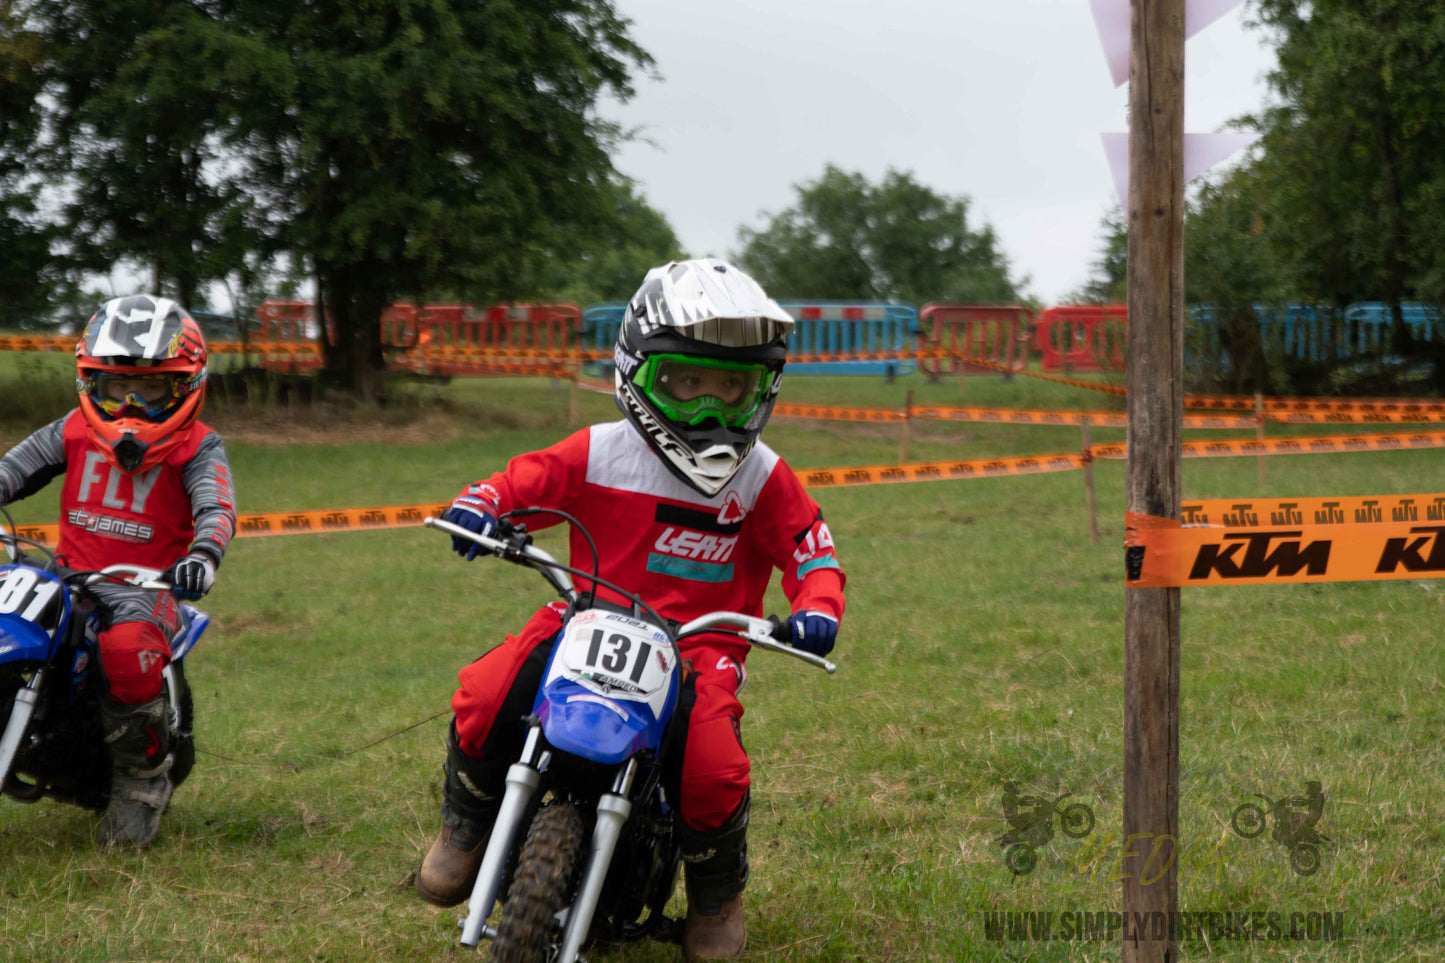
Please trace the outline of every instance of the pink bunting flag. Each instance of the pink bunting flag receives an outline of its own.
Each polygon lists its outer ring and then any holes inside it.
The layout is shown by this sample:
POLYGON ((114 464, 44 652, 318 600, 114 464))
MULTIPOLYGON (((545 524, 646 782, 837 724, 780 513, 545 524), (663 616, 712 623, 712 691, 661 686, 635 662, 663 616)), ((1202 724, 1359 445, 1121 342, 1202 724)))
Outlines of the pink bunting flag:
MULTIPOLYGON (((1129 75, 1130 15, 1130 0, 1090 0, 1091 8, 1111 75, 1116 87, 1126 82, 1129 75)), ((1185 38, 1191 37, 1239 4, 1242 0, 1186 0, 1185 15, 1185 38)))

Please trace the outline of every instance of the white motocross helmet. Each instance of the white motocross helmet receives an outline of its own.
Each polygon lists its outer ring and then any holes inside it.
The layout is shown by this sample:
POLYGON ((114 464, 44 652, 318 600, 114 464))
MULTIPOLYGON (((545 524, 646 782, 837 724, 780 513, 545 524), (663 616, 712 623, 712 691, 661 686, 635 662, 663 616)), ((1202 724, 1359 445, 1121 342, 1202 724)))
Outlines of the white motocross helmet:
POLYGON ((795 322, 752 278, 722 260, 704 258, 670 263, 650 270, 627 306, 615 348, 615 396, 619 408, 671 471, 685 483, 708 498, 718 494, 735 474, 757 440, 774 406, 786 357, 786 339, 795 322))

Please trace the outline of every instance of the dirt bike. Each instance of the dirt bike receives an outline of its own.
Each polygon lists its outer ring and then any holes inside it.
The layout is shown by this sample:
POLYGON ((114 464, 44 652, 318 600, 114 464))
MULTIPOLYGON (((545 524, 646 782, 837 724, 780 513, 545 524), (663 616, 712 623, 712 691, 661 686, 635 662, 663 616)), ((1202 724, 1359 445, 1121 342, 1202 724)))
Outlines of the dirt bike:
MULTIPOLYGON (((47 796, 95 811, 106 809, 110 795, 112 763, 102 734, 98 645, 99 617, 87 603, 87 587, 103 580, 122 580, 152 591, 171 591, 169 582, 156 581, 156 569, 120 564, 98 572, 67 570, 41 543, 16 535, 8 512, 0 509, 6 523, 0 534, 4 565, 0 563, 0 724, 0 790, 14 800, 30 803, 47 796)), ((194 765, 193 701, 183 670, 184 659, 209 624, 209 617, 190 606, 182 604, 180 630, 172 640, 172 659, 162 672, 171 707, 172 782, 179 786, 194 765)))
MULTIPOLYGON (((1037 849, 1047 844, 1053 837, 1053 816, 1058 814, 1061 828, 1067 836, 1077 839, 1087 836, 1095 827, 1095 817, 1089 805, 1077 802, 1061 805, 1072 794, 1067 792, 1054 799, 1051 804, 1045 799, 1039 799, 1040 804, 1050 807, 1047 813, 1030 814, 1030 818, 1022 820, 1000 839, 1000 843, 1006 847, 1005 862, 1014 875, 1026 875, 1034 869, 1037 861, 1037 849)), ((1036 799, 1040 797, 1021 797, 1036 799)))
POLYGON ((663 747, 681 683, 678 641, 703 633, 726 633, 757 647, 790 654, 831 673, 837 668, 828 660, 790 647, 787 623, 730 612, 713 612, 681 625, 658 616, 641 598, 596 576, 564 565, 533 545, 525 527, 508 519, 541 510, 522 509, 503 516, 496 539, 429 517, 423 524, 474 542, 497 557, 538 571, 568 604, 530 716, 521 756, 508 770, 504 794, 461 926, 461 944, 475 948, 483 936, 493 941, 491 958, 502 963, 573 963, 589 937, 620 943, 647 937, 677 940, 679 924, 663 914, 674 888, 681 854, 672 831, 673 807, 661 784, 663 747), (578 574, 631 600, 629 611, 604 604, 574 589, 571 574, 578 574), (486 924, 499 900, 503 908, 496 928, 486 924))
POLYGON ((1244 838, 1254 838, 1260 835, 1267 825, 1266 811, 1275 819, 1271 837, 1289 850, 1291 866, 1298 875, 1313 875, 1321 865, 1320 843, 1329 841, 1327 837, 1307 825, 1296 828, 1299 814, 1290 808, 1288 797, 1272 801, 1263 793, 1254 794, 1265 801, 1265 808, 1253 803, 1243 803, 1234 810, 1231 816, 1231 826, 1237 834, 1244 838))

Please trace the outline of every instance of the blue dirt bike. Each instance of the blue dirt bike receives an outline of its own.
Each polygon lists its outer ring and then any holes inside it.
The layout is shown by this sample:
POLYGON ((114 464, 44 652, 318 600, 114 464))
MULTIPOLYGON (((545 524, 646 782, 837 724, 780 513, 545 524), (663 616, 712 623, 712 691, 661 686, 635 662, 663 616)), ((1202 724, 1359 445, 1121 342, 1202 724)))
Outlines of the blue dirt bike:
MULTIPOLYGON (((99 619, 88 604, 87 587, 103 580, 122 580, 153 591, 170 591, 171 584, 155 580, 157 570, 134 566, 112 566, 99 573, 63 568, 41 543, 17 535, 8 513, 0 509, 6 524, 0 531, 0 716, 0 787, 5 795, 22 802, 34 802, 46 796, 96 811, 106 809, 110 794, 112 763, 101 731, 98 639, 99 619)), ((188 605, 180 605, 182 627, 172 642, 172 661, 163 671, 171 706, 172 781, 178 786, 194 765, 193 700, 184 676, 184 659, 209 624, 209 617, 188 605)))
MULTIPOLYGON (((673 807, 661 784, 663 746, 680 688, 678 642, 692 635, 725 633, 756 646, 793 655, 833 673, 833 663, 787 645, 789 626, 778 621, 729 612, 714 612, 680 625, 658 615, 641 598, 591 574, 566 566, 532 545, 525 529, 504 517, 496 539, 429 517, 423 524, 477 543, 488 553, 542 573, 568 605, 537 694, 520 757, 507 772, 505 792, 463 921, 461 943, 475 948, 483 936, 493 940, 491 959, 503 963, 574 963, 588 938, 619 942, 643 938, 676 939, 679 925, 662 912, 675 887, 680 855, 672 830, 673 807), (574 589, 570 574, 579 574, 632 600, 628 612, 606 605, 574 589), (495 929, 487 922, 500 898, 503 907, 495 929)), ((524 508, 508 514, 513 518, 542 511, 524 508)))

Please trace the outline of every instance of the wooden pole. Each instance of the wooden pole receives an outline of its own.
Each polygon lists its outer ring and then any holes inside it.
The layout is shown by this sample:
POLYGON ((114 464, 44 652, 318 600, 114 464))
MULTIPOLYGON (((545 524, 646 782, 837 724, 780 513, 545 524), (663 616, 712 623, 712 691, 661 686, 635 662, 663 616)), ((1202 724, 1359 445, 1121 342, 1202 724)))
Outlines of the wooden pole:
MULTIPOLYGON (((1262 391, 1256 391, 1255 396, 1256 431, 1257 439, 1262 441, 1265 437, 1265 423, 1262 391)), ((1265 456, 1261 453, 1257 458, 1258 483, 1261 496, 1263 493, 1263 487, 1265 483, 1265 456)))
POLYGON ((906 464, 907 460, 911 426, 911 412, 914 395, 914 391, 909 389, 906 396, 905 419, 903 423, 900 449, 899 464, 906 464))
POLYGON ((1086 486, 1086 498, 1090 544, 1097 545, 1099 538, 1096 507, 1096 495, 1092 465, 1090 424, 1087 415, 1082 420, 1082 450, 1086 460, 1084 464, 1084 471, 1086 486))
MULTIPOLYGON (((1128 220, 1127 511, 1178 519, 1180 514, 1183 352, 1183 109, 1185 0, 1131 0, 1130 110, 1128 220)), ((1166 922, 1177 918, 1178 831, 1180 594, 1179 588, 1128 588, 1125 593, 1123 833, 1125 842, 1121 884, 1124 918, 1149 924, 1127 928, 1122 943, 1122 963, 1174 963, 1178 950, 1166 922), (1150 850, 1157 854, 1151 865, 1143 865, 1150 850)))

